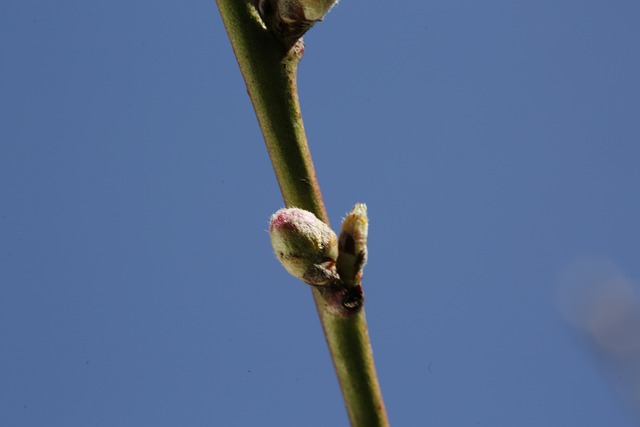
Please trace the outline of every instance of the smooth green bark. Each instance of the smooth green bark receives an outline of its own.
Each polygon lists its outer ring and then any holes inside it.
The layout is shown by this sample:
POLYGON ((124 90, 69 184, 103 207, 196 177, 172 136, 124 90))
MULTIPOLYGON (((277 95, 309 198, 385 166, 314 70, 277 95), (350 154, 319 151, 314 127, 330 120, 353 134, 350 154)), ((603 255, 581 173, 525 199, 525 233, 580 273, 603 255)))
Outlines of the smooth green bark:
MULTIPOLYGON (((287 52, 280 42, 265 29, 252 5, 246 0, 216 0, 242 73, 260 125, 285 203, 289 207, 298 207, 312 212, 325 223, 329 223, 309 151, 298 100, 296 81, 297 66, 303 52, 303 45, 300 41, 287 52)), ((388 426, 388 421, 376 374, 368 333, 364 308, 350 314, 335 308, 334 293, 311 288, 343 395, 352 426, 365 427, 388 426)))

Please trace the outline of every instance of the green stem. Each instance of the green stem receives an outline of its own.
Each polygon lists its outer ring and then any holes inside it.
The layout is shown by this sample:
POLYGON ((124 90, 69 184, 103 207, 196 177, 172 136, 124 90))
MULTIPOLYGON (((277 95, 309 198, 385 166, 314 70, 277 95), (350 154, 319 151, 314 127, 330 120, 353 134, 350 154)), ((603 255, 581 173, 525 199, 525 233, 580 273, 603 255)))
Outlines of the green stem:
MULTIPOLYGON (((216 0, 242 73, 260 125, 286 206, 301 208, 312 212, 319 218, 328 224, 328 218, 317 180, 302 121, 296 85, 297 66, 303 52, 303 45, 301 41, 286 51, 280 42, 264 28, 253 6, 246 0, 216 0)), ((332 309, 332 294, 313 288, 313 295, 342 391, 350 421, 352 426, 365 427, 389 426, 375 370, 364 310, 360 309, 353 313, 332 309)))

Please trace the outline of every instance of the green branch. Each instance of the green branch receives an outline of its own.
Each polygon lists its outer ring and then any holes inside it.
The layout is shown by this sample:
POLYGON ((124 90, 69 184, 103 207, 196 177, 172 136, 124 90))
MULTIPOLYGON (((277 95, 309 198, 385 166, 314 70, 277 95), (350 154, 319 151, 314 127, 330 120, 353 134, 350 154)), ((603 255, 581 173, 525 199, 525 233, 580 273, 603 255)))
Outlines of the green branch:
MULTIPOLYGON (((329 223, 306 139, 298 100, 296 80, 297 66, 304 50, 302 42, 298 42, 290 49, 285 49, 282 42, 265 29, 254 7, 246 0, 216 0, 257 116, 285 203, 289 207, 296 207, 312 212, 325 223, 329 223)), ((375 370, 363 307, 354 311, 335 309, 335 299, 340 292, 313 287, 313 295, 343 395, 352 426, 365 427, 389 426, 375 370)))

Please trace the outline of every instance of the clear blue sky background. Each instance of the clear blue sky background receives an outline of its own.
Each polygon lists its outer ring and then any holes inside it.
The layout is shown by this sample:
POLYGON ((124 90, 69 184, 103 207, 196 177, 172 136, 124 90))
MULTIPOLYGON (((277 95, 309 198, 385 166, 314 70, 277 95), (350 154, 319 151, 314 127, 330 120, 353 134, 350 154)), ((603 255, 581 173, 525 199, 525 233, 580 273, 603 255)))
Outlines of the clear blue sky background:
MULTIPOLYGON (((0 4, 0 426, 347 426, 346 414, 309 290, 286 273, 273 257, 266 228, 269 215, 283 204, 243 82, 214 1, 83 1, 3 0, 0 4)), ((623 370, 617 370, 590 338, 569 325, 553 301, 569 267, 586 255, 611 262, 636 290, 639 279, 640 205, 640 3, 636 1, 344 1, 306 37, 307 47, 299 73, 302 109, 316 167, 334 227, 355 202, 367 202, 370 215, 370 261, 365 273, 366 307, 380 380, 391 420, 394 426, 633 426, 636 422, 623 370)))

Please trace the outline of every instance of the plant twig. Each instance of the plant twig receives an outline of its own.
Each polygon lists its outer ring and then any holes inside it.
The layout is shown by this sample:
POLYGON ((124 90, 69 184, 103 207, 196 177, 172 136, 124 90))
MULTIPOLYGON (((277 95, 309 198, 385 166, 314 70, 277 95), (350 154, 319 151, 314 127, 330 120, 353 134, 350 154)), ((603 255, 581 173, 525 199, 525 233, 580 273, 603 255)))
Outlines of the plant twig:
MULTIPOLYGON (((287 51, 281 43, 264 28, 253 6, 246 0, 216 0, 243 76, 259 122, 286 206, 301 208, 312 212, 325 223, 329 224, 308 146, 298 100, 296 80, 297 66, 304 50, 301 40, 287 51)), ((389 426, 376 374, 363 307, 353 311, 335 309, 335 292, 312 287, 315 302, 342 391, 351 425, 361 427, 389 426)))

